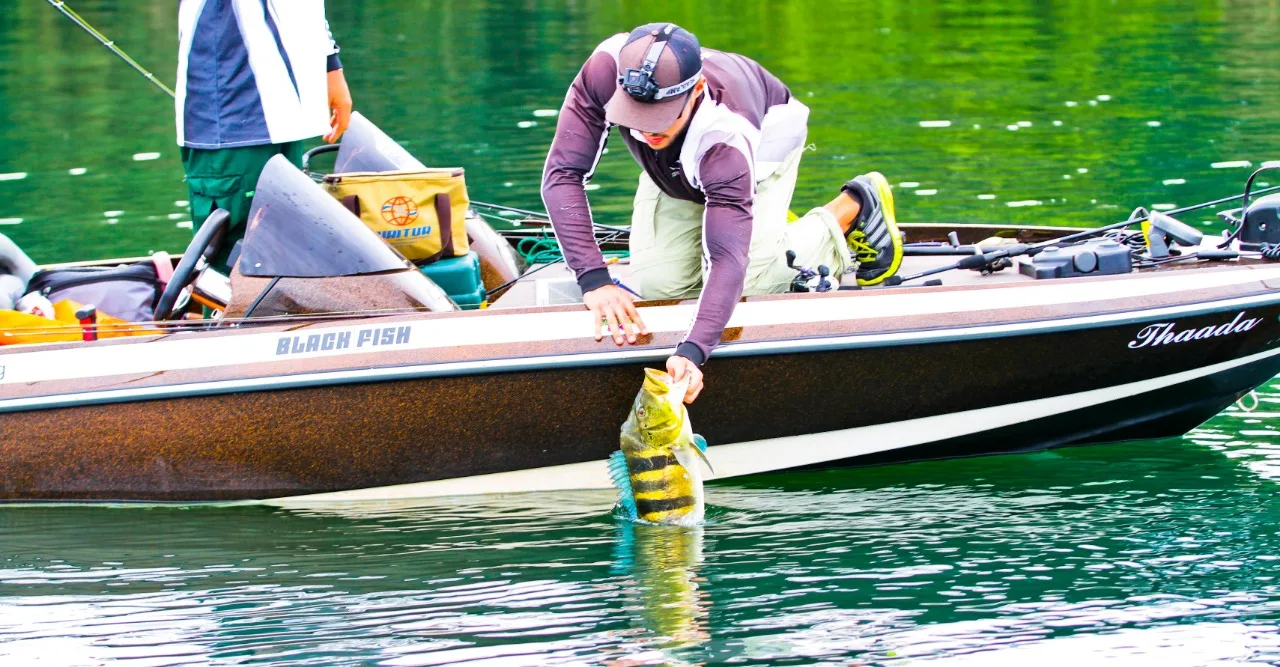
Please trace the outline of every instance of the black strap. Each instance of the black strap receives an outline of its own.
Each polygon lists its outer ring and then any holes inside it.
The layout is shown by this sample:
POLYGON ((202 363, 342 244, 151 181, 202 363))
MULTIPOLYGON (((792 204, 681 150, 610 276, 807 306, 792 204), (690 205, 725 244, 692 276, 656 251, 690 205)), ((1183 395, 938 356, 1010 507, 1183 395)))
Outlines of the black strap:
POLYGON ((674 32, 675 26, 669 22, 663 29, 659 30, 658 34, 650 45, 641 69, 651 75, 656 71, 657 64, 666 48, 666 44, 669 40, 670 34, 674 32), (653 45, 662 44, 659 50, 650 59, 650 54, 653 54, 653 45))
POLYGON ((350 195, 342 198, 341 201, 342 205, 358 217, 360 217, 360 204, 359 197, 355 195, 350 195))
POLYGON ((452 212, 451 199, 448 193, 437 193, 434 197, 434 205, 442 236, 442 248, 441 255, 445 257, 455 257, 452 229, 452 212))

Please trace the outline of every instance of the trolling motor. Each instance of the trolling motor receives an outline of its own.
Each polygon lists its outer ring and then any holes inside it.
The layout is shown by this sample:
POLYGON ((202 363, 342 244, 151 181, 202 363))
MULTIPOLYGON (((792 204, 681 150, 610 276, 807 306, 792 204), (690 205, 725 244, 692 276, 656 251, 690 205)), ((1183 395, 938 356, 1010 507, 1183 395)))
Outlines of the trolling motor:
POLYGON ((1238 238, 1240 251, 1261 253, 1263 258, 1274 261, 1280 260, 1280 193, 1266 195, 1250 203, 1249 199, 1254 181, 1262 172, 1280 169, 1276 166, 1263 166, 1252 173, 1246 182, 1241 208, 1220 212, 1219 217, 1237 228, 1219 247, 1224 248, 1238 238))
POLYGON ((797 258, 796 253, 790 249, 785 252, 788 267, 797 272, 797 276, 793 279, 790 289, 791 293, 798 293, 817 292, 821 293, 831 291, 835 285, 829 280, 830 270, 826 265, 819 265, 817 271, 804 267, 796 266, 795 262, 797 258))

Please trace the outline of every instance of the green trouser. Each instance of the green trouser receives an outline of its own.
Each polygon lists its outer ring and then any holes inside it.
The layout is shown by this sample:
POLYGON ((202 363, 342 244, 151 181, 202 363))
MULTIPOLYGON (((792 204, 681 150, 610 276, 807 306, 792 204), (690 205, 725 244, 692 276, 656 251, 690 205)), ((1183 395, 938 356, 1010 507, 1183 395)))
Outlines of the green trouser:
POLYGON ((288 143, 206 150, 206 149, 181 148, 181 157, 189 190, 189 197, 194 233, 215 209, 222 208, 230 214, 230 227, 221 248, 210 263, 213 268, 224 274, 230 275, 229 255, 236 242, 244 238, 254 190, 261 172, 269 159, 278 154, 283 155, 300 169, 304 151, 302 140, 288 143))
MULTIPOLYGON (((837 282, 853 264, 844 235, 834 215, 824 207, 816 207, 794 222, 788 222, 788 213, 804 148, 797 148, 788 156, 774 173, 759 183, 753 202, 753 221, 743 295, 761 295, 787 292, 797 273, 787 265, 786 250, 796 252, 798 266, 813 267, 826 265, 837 282)), ((665 195, 642 171, 634 204, 630 240, 632 278, 635 287, 645 299, 690 298, 701 292, 708 266, 703 263, 703 221, 705 206, 665 195)))

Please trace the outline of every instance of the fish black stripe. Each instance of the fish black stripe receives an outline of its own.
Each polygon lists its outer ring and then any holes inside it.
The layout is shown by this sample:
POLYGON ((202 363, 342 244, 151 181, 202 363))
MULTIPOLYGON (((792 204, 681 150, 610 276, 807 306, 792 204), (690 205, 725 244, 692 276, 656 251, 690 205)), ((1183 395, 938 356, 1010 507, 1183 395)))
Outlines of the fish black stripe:
POLYGON ((658 500, 652 500, 636 499, 636 506, 638 513, 642 516, 649 514, 674 510, 695 505, 695 499, 691 496, 680 496, 682 497, 658 500))
POLYGON ((642 458, 627 458, 627 464, 628 468, 632 474, 652 471, 661 469, 667 467, 672 457, 665 455, 642 458))
POLYGON ((666 480, 646 481, 645 480, 631 480, 632 489, 634 493, 644 493, 662 491, 666 489, 668 483, 666 480))

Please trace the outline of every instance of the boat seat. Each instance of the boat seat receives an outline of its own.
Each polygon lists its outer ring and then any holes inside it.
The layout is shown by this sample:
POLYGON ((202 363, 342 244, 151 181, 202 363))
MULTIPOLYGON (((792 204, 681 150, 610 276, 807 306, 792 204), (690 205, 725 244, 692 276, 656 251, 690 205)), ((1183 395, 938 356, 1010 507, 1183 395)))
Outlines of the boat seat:
POLYGON ((485 303, 487 295, 482 276, 479 255, 473 251, 463 256, 441 259, 419 267, 422 273, 438 285, 461 308, 467 310, 481 308, 485 303))
POLYGON ((26 292, 28 283, 37 269, 36 265, 18 246, 5 235, 0 234, 0 309, 13 309, 17 301, 26 292))

